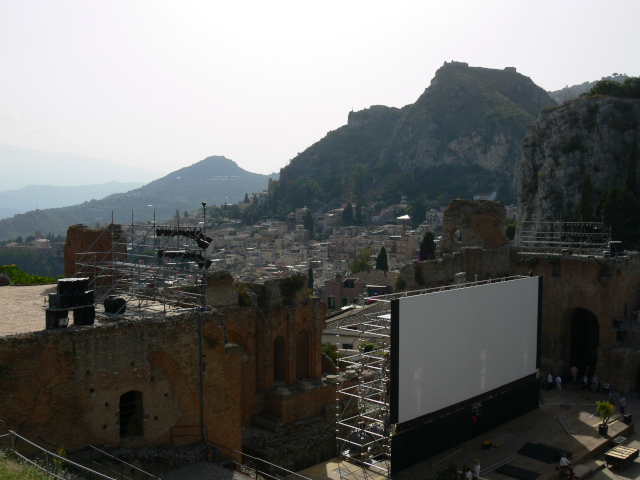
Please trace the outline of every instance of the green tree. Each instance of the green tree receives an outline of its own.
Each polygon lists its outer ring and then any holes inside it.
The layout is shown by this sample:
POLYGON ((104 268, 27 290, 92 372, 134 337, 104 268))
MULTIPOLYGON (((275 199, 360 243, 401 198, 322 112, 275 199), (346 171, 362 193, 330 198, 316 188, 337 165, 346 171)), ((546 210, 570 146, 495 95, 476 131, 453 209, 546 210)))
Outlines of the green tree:
POLYGON ((183 217, 186 218, 190 217, 189 216, 189 214, 187 210, 185 209, 183 217))
POLYGON ((368 247, 361 250, 353 261, 349 264, 349 268, 352 274, 357 273, 362 271, 366 271, 370 270, 371 266, 371 255, 368 247))
POLYGON ((344 209, 342 215, 342 219, 343 225, 352 225, 353 223, 353 208, 351 203, 350 201, 344 209))
POLYGON ((516 220, 508 217, 506 220, 505 229, 505 234, 509 240, 513 240, 515 237, 516 224, 516 220))
POLYGON ((590 176, 587 172, 583 178, 583 185, 580 200, 576 210, 576 220, 586 222, 595 221, 593 203, 593 188, 590 176))
POLYGON ((308 283, 307 285, 309 290, 312 291, 313 289, 314 284, 313 271, 311 267, 309 267, 308 272, 308 283))
POLYGON ((304 229, 308 230, 312 232, 314 228, 314 224, 312 215, 310 210, 307 210, 304 220, 304 229))
POLYGON ((413 200, 409 202, 408 213, 410 215, 412 224, 416 229, 426 218, 426 214, 427 210, 426 203, 426 198, 424 195, 420 195, 420 196, 413 200))
POLYGON ((625 180, 625 188, 630 192, 637 198, 638 197, 637 186, 637 180, 636 182, 637 174, 637 139, 635 135, 632 141, 631 148, 629 155, 627 159, 627 168, 625 180))
POLYGON ((362 225, 363 221, 362 214, 361 205, 359 204, 357 204, 355 211, 355 223, 358 225, 362 225))
POLYGON ((389 270, 388 265, 388 260, 386 250, 384 246, 382 246, 376 260, 376 270, 388 271, 389 270))
POLYGON ((605 79, 598 82, 593 86, 589 92, 582 95, 588 97, 607 96, 611 97, 630 98, 636 99, 640 97, 640 77, 629 77, 622 83, 612 80, 605 79))
POLYGON ((247 204, 251 203, 250 202, 250 200, 248 194, 249 193, 245 193, 244 203, 247 204))
POLYGON ((228 207, 228 216, 233 219, 239 219, 241 216, 241 212, 239 206, 240 205, 234 204, 229 206, 228 207))
POLYGON ((622 241, 633 244, 638 242, 640 226, 640 204, 633 194, 627 190, 619 188, 614 183, 602 195, 598 204, 598 213, 602 218, 605 225, 610 226, 613 239, 622 241))
POLYGON ((418 258, 418 261, 424 261, 434 259, 435 257, 436 248, 434 240, 434 235, 432 231, 427 231, 424 236, 422 241, 421 241, 418 258))

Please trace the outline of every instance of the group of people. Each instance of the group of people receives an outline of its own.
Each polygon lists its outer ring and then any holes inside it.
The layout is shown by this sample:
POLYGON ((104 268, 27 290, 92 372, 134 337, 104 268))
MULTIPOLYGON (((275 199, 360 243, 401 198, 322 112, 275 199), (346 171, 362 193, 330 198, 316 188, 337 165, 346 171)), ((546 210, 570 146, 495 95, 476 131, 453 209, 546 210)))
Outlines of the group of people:
POLYGON ((468 467, 466 469, 465 476, 465 480, 478 480, 479 478, 481 467, 480 469, 480 464, 479 459, 475 459, 473 469, 468 467))
MULTIPOLYGON (((621 414, 624 415, 627 404, 626 395, 622 392, 616 392, 612 390, 609 382, 600 380, 595 372, 591 378, 588 377, 589 367, 587 367, 582 380, 582 390, 587 391, 591 391, 595 393, 603 393, 609 395, 609 400, 613 405, 617 405, 621 414)), ((555 377, 550 371, 547 378, 547 390, 551 390, 555 387, 558 391, 562 391, 562 379, 559 375, 555 377)), ((577 383, 578 369, 575 365, 570 370, 573 385, 577 383)))
POLYGON ((559 375, 554 378, 553 373, 549 372, 547 380, 547 391, 552 390, 555 384, 556 389, 560 391, 562 390, 562 379, 559 375))

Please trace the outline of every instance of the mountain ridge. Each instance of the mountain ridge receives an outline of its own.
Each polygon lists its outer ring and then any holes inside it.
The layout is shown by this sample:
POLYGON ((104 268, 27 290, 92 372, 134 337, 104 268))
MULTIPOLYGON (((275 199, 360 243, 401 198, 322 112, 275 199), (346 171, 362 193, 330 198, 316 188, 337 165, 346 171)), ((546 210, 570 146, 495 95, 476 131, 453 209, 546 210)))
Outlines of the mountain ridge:
POLYGON ((236 203, 243 200, 246 193, 250 194, 260 192, 267 188, 269 176, 245 171, 234 162, 222 156, 211 156, 128 192, 112 194, 100 200, 93 200, 69 207, 36 210, 0 220, 0 239, 14 238, 20 235, 30 235, 36 230, 65 235, 68 226, 78 223, 84 223, 90 225, 110 223, 112 211, 115 223, 129 223, 133 213, 135 222, 152 220, 155 214, 157 221, 171 219, 176 211, 191 211, 201 208, 202 200, 210 205, 219 205, 225 203, 236 203))
POLYGON ((281 172, 281 180, 275 189, 272 211, 321 204, 334 197, 344 197, 359 203, 381 201, 386 204, 400 201, 401 196, 413 198, 423 209, 425 202, 437 198, 470 197, 479 191, 498 191, 500 200, 508 201, 516 198, 515 168, 521 153, 521 142, 526 133, 526 125, 534 120, 543 107, 556 104, 546 91, 511 66, 501 70, 470 66, 463 62, 445 62, 427 88, 414 103, 398 108, 377 105, 361 111, 349 113, 347 124, 332 131, 294 158, 281 172))
POLYGON ((25 148, 4 144, 0 144, 0 162, 3 166, 3 175, 0 179, 0 191, 19 188, 29 185, 42 185, 65 186, 100 184, 112 181, 122 181, 124 177, 130 182, 147 183, 161 176, 161 172, 121 164, 112 161, 65 153, 57 153, 25 148))
POLYGON ((94 199, 101 199, 111 194, 125 192, 144 185, 137 182, 122 183, 124 182, 111 181, 103 184, 81 185, 71 187, 67 186, 43 185, 29 185, 13 190, 0 191, 0 219, 7 218, 31 210, 34 206, 38 209, 55 208, 70 206, 94 199))

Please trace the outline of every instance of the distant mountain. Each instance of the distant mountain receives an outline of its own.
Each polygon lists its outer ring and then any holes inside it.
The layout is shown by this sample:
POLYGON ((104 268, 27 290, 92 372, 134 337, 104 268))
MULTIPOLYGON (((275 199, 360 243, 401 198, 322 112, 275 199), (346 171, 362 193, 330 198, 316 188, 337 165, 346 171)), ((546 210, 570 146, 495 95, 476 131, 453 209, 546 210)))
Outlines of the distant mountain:
POLYGON ((200 209, 202 200, 211 206, 242 201, 245 195, 260 192, 268 187, 268 176, 245 171, 234 162, 221 156, 212 156, 190 166, 183 168, 139 188, 127 192, 110 195, 101 200, 93 200, 77 205, 68 207, 33 211, 6 219, 0 220, 0 240, 17 237, 19 235, 32 235, 35 230, 65 235, 69 226, 78 223, 93 225, 110 223, 112 211, 115 223, 131 223, 132 210, 135 222, 153 219, 154 209, 157 220, 171 219, 177 210, 181 212, 200 209))
POLYGON ((368 202, 379 200, 387 204, 400 201, 401 195, 424 202, 438 197, 451 198, 456 197, 469 198, 478 193, 498 192, 498 200, 513 201, 516 193, 515 168, 521 153, 521 142, 526 132, 526 125, 534 120, 542 108, 555 103, 544 90, 511 67, 500 70, 472 67, 460 62, 450 62, 440 68, 429 86, 416 102, 400 109, 378 106, 349 114, 348 124, 328 133, 325 137, 294 158, 281 172, 281 179, 274 193, 273 209, 318 205, 336 197, 368 202))
POLYGON ((66 186, 101 184, 113 181, 126 182, 147 183, 163 175, 161 172, 119 164, 108 160, 85 157, 64 153, 52 153, 0 144, 0 165, 2 165, 2 175, 0 175, 0 191, 11 189, 17 189, 30 185, 43 185, 66 186))
MULTIPOLYGON (((587 81, 579 85, 568 86, 560 90, 548 92, 551 97, 559 104, 572 99, 577 98, 582 94, 588 92, 600 80, 590 81, 592 82, 587 81)), ((602 77, 601 80, 611 80, 622 83, 629 77, 625 74, 620 74, 614 73, 612 76, 602 77)))
POLYGON ((31 185, 15 190, 0 191, 0 219, 9 217, 35 209, 42 209, 69 206, 95 199, 101 199, 111 194, 125 192, 140 187, 143 183, 132 182, 124 183, 112 181, 103 184, 68 187, 45 185, 31 185))

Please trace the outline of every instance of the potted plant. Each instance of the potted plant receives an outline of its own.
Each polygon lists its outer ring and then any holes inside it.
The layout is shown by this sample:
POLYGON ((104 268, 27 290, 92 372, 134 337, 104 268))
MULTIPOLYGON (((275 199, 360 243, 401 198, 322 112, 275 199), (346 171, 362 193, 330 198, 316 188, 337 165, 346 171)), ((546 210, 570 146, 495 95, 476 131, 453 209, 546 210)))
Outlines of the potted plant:
POLYGON ((606 436, 608 431, 608 422, 614 410, 614 406, 608 401, 597 401, 596 403, 598 412, 603 422, 598 426, 600 436, 606 436))

